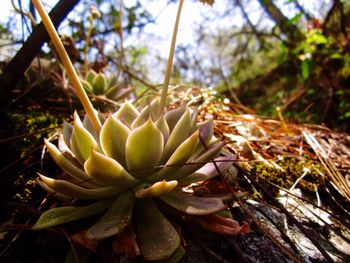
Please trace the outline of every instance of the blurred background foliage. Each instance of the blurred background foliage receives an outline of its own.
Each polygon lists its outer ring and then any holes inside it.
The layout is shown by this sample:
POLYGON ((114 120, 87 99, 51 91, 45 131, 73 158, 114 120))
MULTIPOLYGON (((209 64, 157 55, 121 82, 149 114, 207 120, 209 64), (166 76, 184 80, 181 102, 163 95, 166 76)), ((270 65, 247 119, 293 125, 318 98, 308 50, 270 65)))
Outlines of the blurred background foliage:
MULTIPOLYGON (((187 0, 187 11, 182 16, 194 14, 194 19, 183 18, 183 27, 180 31, 180 39, 176 52, 172 82, 204 87, 212 87, 233 102, 254 109, 256 113, 270 117, 276 117, 276 107, 280 108, 285 118, 292 122, 322 123, 332 128, 350 131, 350 5, 348 1, 338 0, 305 1, 297 0, 255 0, 215 1, 211 8, 198 1, 187 0)), ((168 38, 173 21, 167 14, 174 11, 175 1, 136 0, 132 1, 81 0, 60 26, 59 30, 71 57, 83 78, 88 70, 105 73, 107 77, 114 76, 122 88, 134 88, 134 97, 148 89, 156 91, 156 85, 162 81, 168 47, 168 38), (101 16, 94 16, 93 10, 100 12, 101 16)), ((44 47, 24 77, 11 92, 7 106, 19 101, 39 101, 42 106, 46 104, 42 101, 55 98, 45 93, 54 86, 63 88, 63 94, 69 89, 64 71, 56 60, 56 55, 50 45, 44 47), (43 85, 40 81, 41 76, 49 87, 40 89, 43 85)), ((3 69, 32 31, 38 20, 29 1, 19 0, 11 3, 8 17, 2 18, 0 26, 0 51, 3 69)), ((48 10, 58 1, 44 1, 48 10)))

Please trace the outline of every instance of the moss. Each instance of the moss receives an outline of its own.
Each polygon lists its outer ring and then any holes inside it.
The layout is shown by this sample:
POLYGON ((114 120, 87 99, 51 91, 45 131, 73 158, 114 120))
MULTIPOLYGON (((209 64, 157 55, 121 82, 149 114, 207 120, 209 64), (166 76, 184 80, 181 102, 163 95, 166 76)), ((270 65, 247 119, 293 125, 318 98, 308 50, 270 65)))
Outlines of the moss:
POLYGON ((21 203, 27 203, 32 200, 34 192, 34 191, 38 186, 37 181, 35 178, 31 178, 27 180, 23 174, 21 174, 14 183, 15 191, 15 193, 13 197, 14 199, 15 200, 21 203))
POLYGON ((42 111, 29 109, 28 111, 24 112, 15 112, 10 114, 10 119, 14 132, 14 136, 21 136, 27 134, 29 134, 20 139, 16 139, 15 144, 19 147, 21 151, 21 155, 32 149, 42 143, 43 139, 52 135, 55 131, 54 127, 59 127, 62 122, 62 118, 57 113, 53 113, 48 111, 42 111))
POLYGON ((12 127, 12 131, 10 132, 12 139, 8 146, 8 150, 11 155, 9 162, 11 165, 7 172, 9 177, 13 179, 11 198, 22 203, 27 203, 33 199, 34 192, 37 187, 36 182, 37 172, 40 168, 41 152, 41 147, 43 144, 43 139, 51 136, 55 133, 56 129, 60 127, 62 121, 62 117, 59 114, 48 111, 43 111, 40 109, 29 109, 24 112, 12 112, 8 114, 12 127), (19 165, 15 165, 20 158, 22 160, 19 165))
POLYGON ((278 196, 279 189, 270 185, 263 180, 265 180, 286 189, 290 189, 297 180, 307 171, 307 174, 298 182, 298 187, 305 191, 310 192, 314 192, 316 187, 318 188, 323 185, 323 178, 324 170, 322 166, 318 163, 310 159, 305 159, 301 160, 297 158, 291 158, 287 157, 277 161, 276 162, 282 169, 275 167, 269 166, 263 163, 253 163, 251 166, 250 173, 256 177, 264 179, 260 181, 269 191, 269 192, 275 196, 278 196))

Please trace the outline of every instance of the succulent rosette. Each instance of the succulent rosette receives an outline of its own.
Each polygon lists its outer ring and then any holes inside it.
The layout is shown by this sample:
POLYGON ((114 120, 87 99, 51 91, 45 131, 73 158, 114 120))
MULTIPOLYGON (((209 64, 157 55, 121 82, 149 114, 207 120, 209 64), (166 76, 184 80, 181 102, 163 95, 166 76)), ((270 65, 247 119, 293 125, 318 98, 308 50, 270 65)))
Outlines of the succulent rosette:
POLYGON ((123 88, 120 83, 118 83, 118 75, 113 75, 108 79, 105 74, 101 73, 102 72, 98 73, 93 70, 89 70, 86 75, 84 79, 81 79, 82 84, 87 91, 93 94, 98 96, 102 96, 108 99, 116 101, 126 97, 133 89, 131 88, 123 88))
POLYGON ((180 238, 174 227, 162 213, 163 207, 168 207, 180 214, 188 215, 200 220, 201 216, 213 215, 217 212, 225 209, 225 205, 219 197, 199 197, 181 190, 189 184, 207 180, 217 176, 219 171, 225 172, 232 163, 232 157, 217 157, 215 164, 211 162, 219 153, 223 145, 213 135, 213 121, 209 120, 198 124, 196 111, 184 106, 168 111, 158 117, 159 100, 155 100, 140 112, 129 102, 123 103, 119 110, 105 118, 101 117, 102 127, 97 135, 87 116, 82 122, 77 113, 74 114, 74 125, 65 123, 62 133, 59 137, 57 146, 46 139, 45 143, 48 151, 59 167, 64 171, 64 175, 57 180, 40 174, 39 184, 50 193, 63 200, 91 200, 82 202, 85 206, 65 206, 49 210, 43 213, 33 228, 41 229, 100 214, 96 223, 87 230, 86 237, 97 241, 120 234, 132 224, 135 228, 143 257, 147 260, 159 260, 169 258, 180 246, 180 238), (162 203, 162 210, 157 206, 162 203))

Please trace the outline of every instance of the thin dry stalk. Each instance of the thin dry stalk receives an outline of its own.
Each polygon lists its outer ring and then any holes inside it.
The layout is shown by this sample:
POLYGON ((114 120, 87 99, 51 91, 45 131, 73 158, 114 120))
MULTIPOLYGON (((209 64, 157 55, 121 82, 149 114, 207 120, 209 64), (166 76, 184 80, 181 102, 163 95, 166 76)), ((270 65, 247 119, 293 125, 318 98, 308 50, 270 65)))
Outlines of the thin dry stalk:
POLYGON ((312 148, 316 154, 318 158, 322 164, 328 175, 331 181, 338 191, 350 202, 350 187, 345 177, 340 173, 332 160, 333 159, 328 158, 328 155, 324 149, 313 135, 306 131, 302 131, 303 134, 305 138, 308 143, 312 148))

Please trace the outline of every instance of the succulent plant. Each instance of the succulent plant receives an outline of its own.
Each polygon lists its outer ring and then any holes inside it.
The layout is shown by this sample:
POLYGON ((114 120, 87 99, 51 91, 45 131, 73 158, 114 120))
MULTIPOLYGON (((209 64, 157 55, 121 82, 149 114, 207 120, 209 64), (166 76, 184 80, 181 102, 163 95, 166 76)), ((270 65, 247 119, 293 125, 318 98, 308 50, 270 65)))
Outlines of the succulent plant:
MULTIPOLYGON (((236 235, 247 230, 246 226, 240 227, 236 221, 216 214, 227 208, 220 197, 200 197, 186 191, 189 184, 206 181, 227 170, 232 162, 232 157, 219 157, 214 160, 224 145, 213 136, 213 121, 209 120, 202 123, 197 123, 197 112, 185 106, 164 112, 180 14, 183 0, 180 0, 174 29, 161 99, 155 100, 139 112, 130 102, 123 103, 119 110, 105 118, 99 115, 93 108, 54 28, 44 8, 39 0, 32 0, 35 5, 69 75, 76 92, 86 112, 84 121, 75 112, 73 125, 65 123, 62 132, 59 136, 57 146, 45 139, 46 147, 54 160, 63 171, 62 177, 55 179, 40 174, 39 184, 50 193, 58 198, 70 203, 69 205, 50 209, 40 216, 33 229, 42 229, 89 217, 99 218, 84 233, 84 237, 91 241, 98 241, 115 236, 120 236, 135 229, 143 257, 147 260, 169 260, 176 261, 183 252, 178 232, 163 213, 184 216, 199 225, 214 232, 236 235)), ((108 93, 110 88, 104 75, 91 72, 86 76, 93 92, 100 94, 108 93)))
POLYGON ((101 73, 102 72, 98 73, 93 70, 89 70, 86 75, 85 78, 81 80, 86 90, 95 95, 99 96, 103 96, 108 99, 116 101, 126 97, 132 90, 132 88, 127 88, 121 87, 120 83, 118 83, 118 79, 116 75, 113 75, 108 79, 105 74, 101 73))
MULTIPOLYGON (((196 111, 183 106, 169 111, 157 118, 159 100, 155 100, 140 112, 129 102, 125 102, 118 111, 104 119, 100 117, 103 124, 99 134, 94 131, 87 116, 82 122, 76 112, 74 116, 74 124, 65 123, 62 134, 59 136, 58 147, 46 139, 45 143, 51 156, 64 172, 64 176, 58 180, 40 174, 40 185, 50 193, 63 200, 91 200, 87 206, 74 207, 70 206, 54 208, 43 213, 33 228, 40 229, 57 225, 103 213, 105 214, 92 226, 86 231, 86 237, 93 240, 101 240, 119 234, 129 226, 134 216, 141 219, 135 221, 142 254, 146 260, 167 259, 180 245, 180 237, 172 225, 160 211, 156 203, 160 202, 182 214, 198 217, 215 213, 226 208, 221 199, 216 197, 198 197, 182 191, 183 187, 189 184, 210 179, 219 173, 211 161, 219 153, 223 145, 213 135, 213 120, 197 124, 196 111), (154 227, 158 232, 149 235, 154 227)), ((217 157, 216 166, 224 173, 232 163, 232 157, 217 157)))

